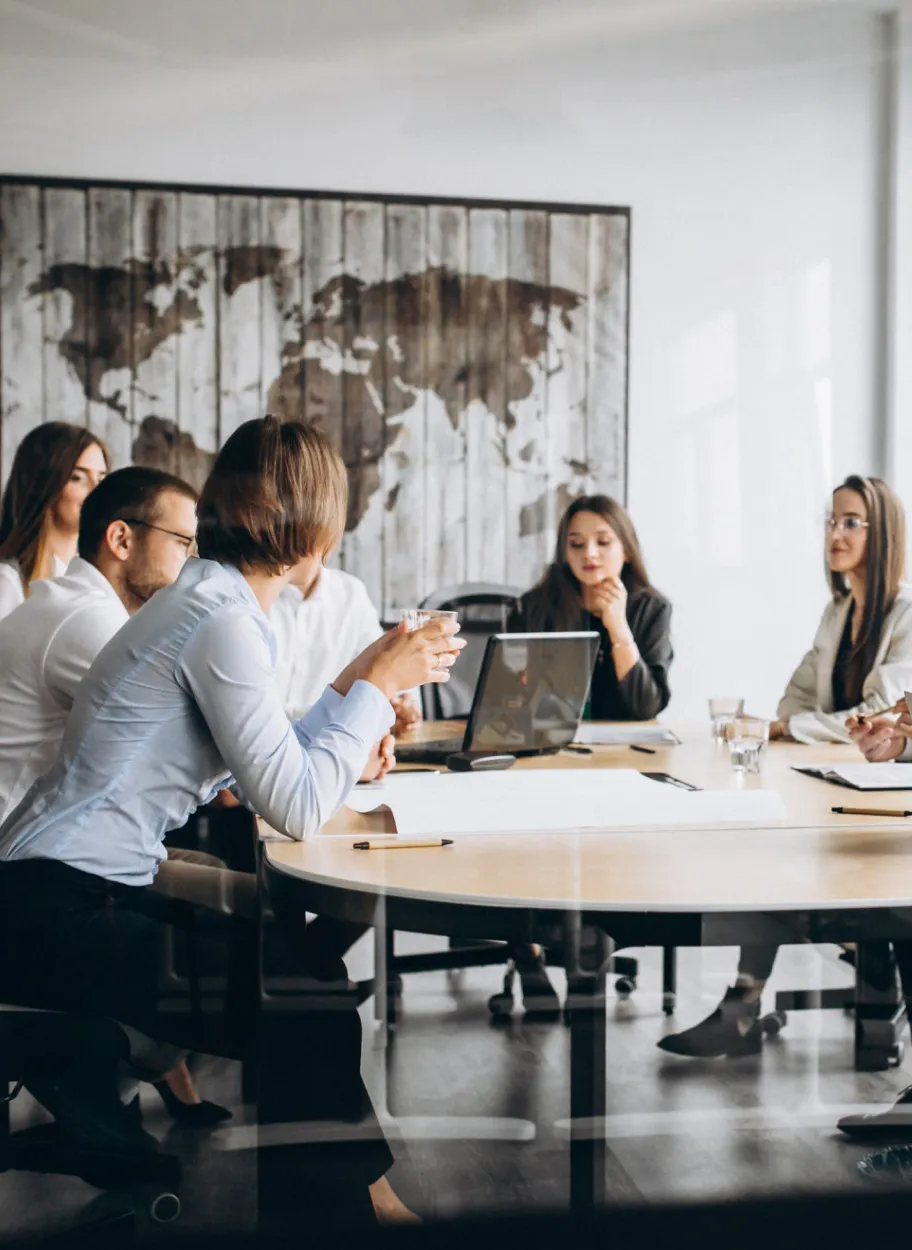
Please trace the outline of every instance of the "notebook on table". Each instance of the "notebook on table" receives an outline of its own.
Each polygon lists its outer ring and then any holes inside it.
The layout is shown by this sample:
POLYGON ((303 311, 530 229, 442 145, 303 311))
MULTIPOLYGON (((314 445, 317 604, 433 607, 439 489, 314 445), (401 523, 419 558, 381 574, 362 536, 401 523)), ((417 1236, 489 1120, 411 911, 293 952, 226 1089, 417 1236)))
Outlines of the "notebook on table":
POLYGON ((858 791, 879 791, 912 790, 912 763, 859 763, 843 765, 822 764, 792 765, 794 771, 858 791))
POLYGON ((398 762, 444 764, 449 756, 457 753, 531 755, 557 751, 574 741, 587 698, 599 645, 599 634, 593 631, 543 633, 497 634, 489 637, 464 735, 424 742, 397 744, 396 755, 398 762))

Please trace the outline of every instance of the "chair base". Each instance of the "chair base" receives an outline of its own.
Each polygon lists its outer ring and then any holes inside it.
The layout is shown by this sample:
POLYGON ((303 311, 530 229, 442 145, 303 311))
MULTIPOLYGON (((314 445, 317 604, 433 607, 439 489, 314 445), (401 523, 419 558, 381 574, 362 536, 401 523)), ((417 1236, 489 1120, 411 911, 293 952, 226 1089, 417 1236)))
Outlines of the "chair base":
POLYGON ((162 1154, 132 1155, 121 1152, 89 1150, 72 1144, 54 1123, 35 1126, 11 1134, 0 1143, 0 1172, 14 1171, 78 1177, 98 1190, 131 1190, 135 1206, 144 1206, 153 1220, 165 1224, 176 1218, 180 1210, 179 1190, 182 1172, 180 1161, 174 1156, 162 1154))

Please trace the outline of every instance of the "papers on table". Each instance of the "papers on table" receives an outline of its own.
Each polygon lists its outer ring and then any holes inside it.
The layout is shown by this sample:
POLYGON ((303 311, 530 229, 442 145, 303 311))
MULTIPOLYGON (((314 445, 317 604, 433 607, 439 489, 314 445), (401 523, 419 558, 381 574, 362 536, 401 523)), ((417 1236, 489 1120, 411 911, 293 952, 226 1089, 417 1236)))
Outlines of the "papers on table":
POLYGON ((639 745, 653 746, 678 745, 680 741, 669 728, 660 725, 626 724, 605 724, 589 722, 584 722, 579 725, 574 741, 581 745, 618 745, 622 746, 639 745))
POLYGON ((427 836, 585 831, 598 831, 630 827, 741 824, 755 827, 782 823, 787 813, 780 797, 773 791, 686 791, 652 781, 634 770, 550 770, 388 778, 383 784, 354 791, 347 806, 364 813, 386 805, 392 810, 398 832, 405 836, 427 836))
POLYGON ((912 763, 855 763, 843 765, 821 764, 793 765, 794 771, 860 791, 899 790, 912 789, 912 763))

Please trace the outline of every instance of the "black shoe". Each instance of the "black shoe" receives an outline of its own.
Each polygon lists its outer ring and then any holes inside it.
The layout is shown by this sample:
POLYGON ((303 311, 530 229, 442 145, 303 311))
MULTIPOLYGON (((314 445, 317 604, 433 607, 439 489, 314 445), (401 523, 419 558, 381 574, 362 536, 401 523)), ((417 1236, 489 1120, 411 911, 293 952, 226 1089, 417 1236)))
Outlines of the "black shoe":
POLYGON ((758 1054, 762 1049, 763 1031, 759 1022, 760 1000, 744 1003, 744 989, 732 986, 726 992, 724 999, 712 1014, 703 1021, 687 1030, 667 1036, 657 1043, 659 1048, 671 1054, 689 1057, 715 1058, 724 1056, 731 1058, 758 1054))
POLYGON ((866 1179, 891 1184, 901 1183, 912 1184, 912 1146, 894 1146, 867 1156, 857 1163, 858 1170, 866 1179))
POLYGON ((912 1140, 912 1084, 902 1090, 889 1110, 878 1113, 849 1115, 839 1120, 837 1126, 839 1130, 848 1136, 858 1140, 883 1141, 912 1140))
POLYGON ((53 1117, 62 1132, 75 1146, 90 1150, 135 1154, 154 1153, 159 1149, 156 1140, 142 1129, 140 1121, 130 1107, 123 1106, 117 1098, 106 1097, 102 1091, 70 1075, 59 1080, 29 1080, 24 1087, 53 1117))
POLYGON ((526 1017, 544 1021, 557 1021, 560 1017, 560 1000, 547 975, 544 956, 534 954, 527 949, 516 952, 515 961, 520 978, 524 1010, 526 1017))
POLYGON ((164 1081, 154 1082, 154 1087, 172 1118, 176 1123, 183 1127, 201 1129, 213 1127, 231 1118, 233 1113, 226 1108, 205 1100, 197 1104, 187 1104, 181 1101, 164 1081))

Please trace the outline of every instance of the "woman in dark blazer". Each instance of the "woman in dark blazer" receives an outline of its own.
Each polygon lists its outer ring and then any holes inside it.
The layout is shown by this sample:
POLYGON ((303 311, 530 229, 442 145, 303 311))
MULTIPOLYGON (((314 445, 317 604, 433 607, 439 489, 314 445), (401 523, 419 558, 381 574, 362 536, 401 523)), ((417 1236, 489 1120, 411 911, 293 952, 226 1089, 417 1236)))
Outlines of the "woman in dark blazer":
MULTIPOLYGON (((541 632, 595 629, 601 637, 586 713, 586 718, 614 721, 651 720, 667 706, 670 696, 668 673, 673 657, 670 634, 671 604, 650 584, 634 526, 624 507, 606 495, 581 496, 567 508, 560 522, 554 559, 539 584, 521 597, 507 623, 508 632, 541 632)), ((526 1013, 554 1019, 559 1011, 559 1001, 546 973, 542 948, 517 944, 512 952, 520 976, 526 1013)))
POLYGON ((570 630, 598 630, 600 643, 587 711, 591 720, 651 720, 667 706, 670 698, 668 675, 673 656, 670 634, 671 605, 649 582, 635 529, 624 507, 605 495, 583 496, 568 507, 559 525, 555 557, 539 584, 521 597, 507 624, 510 633, 570 630))

